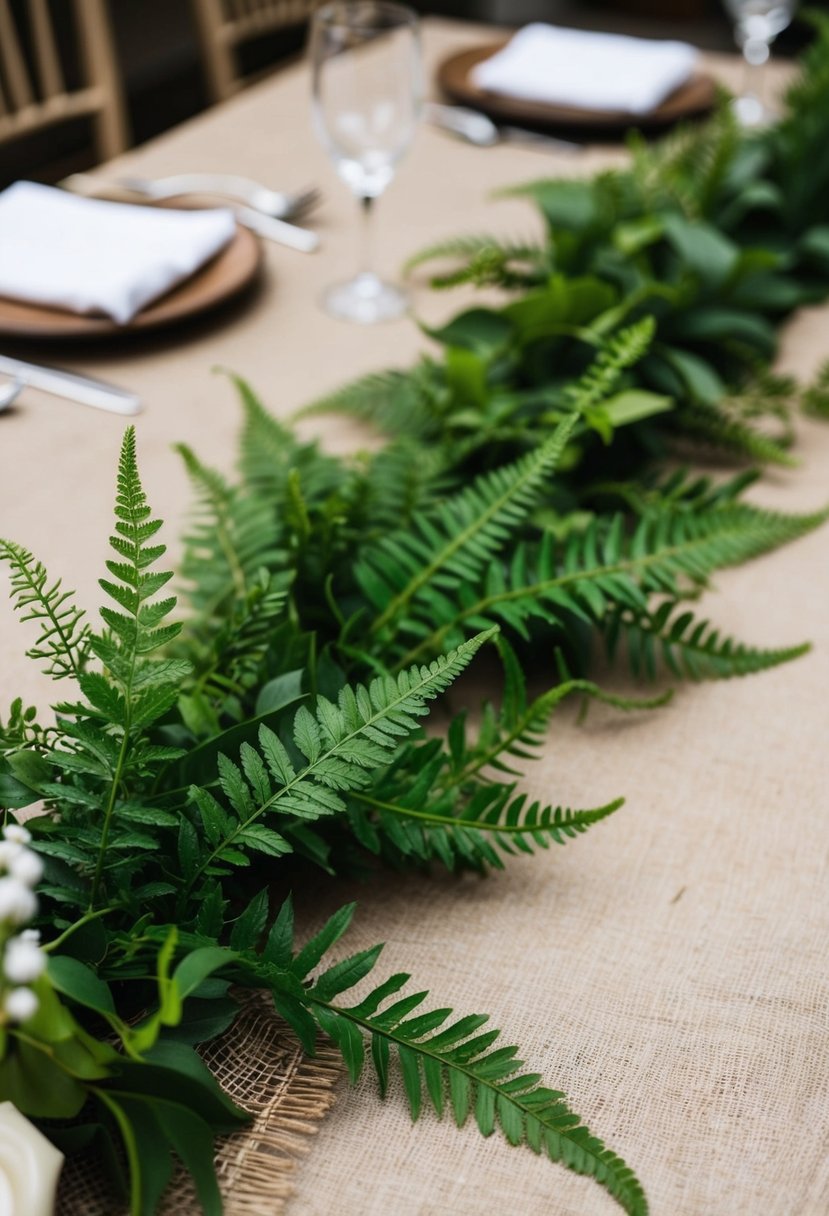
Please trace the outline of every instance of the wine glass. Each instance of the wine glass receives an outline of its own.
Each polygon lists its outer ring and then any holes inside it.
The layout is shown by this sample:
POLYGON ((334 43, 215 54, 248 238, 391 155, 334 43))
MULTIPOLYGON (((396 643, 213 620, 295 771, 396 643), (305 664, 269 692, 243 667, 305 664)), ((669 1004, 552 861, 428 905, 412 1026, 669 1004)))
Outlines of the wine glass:
POLYGON ((734 102, 734 109, 741 124, 750 127, 762 125, 774 117, 763 101, 762 87, 764 74, 762 70, 770 57, 770 47, 776 37, 790 24, 797 0, 725 0, 725 5, 735 23, 735 38, 742 52, 746 66, 746 78, 743 92, 734 102))
POLYGON ((393 179, 396 165, 408 148, 416 130, 422 91, 418 16, 405 5, 379 0, 339 0, 315 11, 311 25, 310 50, 313 78, 313 113, 316 130, 338 172, 360 202, 363 219, 363 249, 361 270, 354 278, 329 288, 322 301, 327 312, 336 317, 367 324, 398 317, 408 309, 408 296, 399 286, 381 280, 371 266, 372 205, 393 179))

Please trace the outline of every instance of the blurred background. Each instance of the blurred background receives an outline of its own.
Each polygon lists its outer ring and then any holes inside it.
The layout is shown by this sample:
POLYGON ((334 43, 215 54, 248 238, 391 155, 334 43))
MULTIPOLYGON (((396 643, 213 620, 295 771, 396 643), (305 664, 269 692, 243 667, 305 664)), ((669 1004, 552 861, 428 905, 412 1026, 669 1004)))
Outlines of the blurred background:
MULTIPOLYGON (((206 43, 211 14, 220 14, 227 0, 104 0, 111 27, 112 49, 121 81, 129 144, 137 144, 199 112, 222 95, 216 64, 206 43)), ((422 13, 513 26, 539 20, 576 27, 684 39, 710 50, 735 51, 732 28, 718 0, 443 0, 407 0, 422 13)), ((97 158, 88 118, 81 118, 0 144, 0 188, 21 176, 51 182, 95 164, 97 158)), ((315 0, 284 0, 284 25, 277 29, 255 28, 232 48, 241 76, 254 79, 303 52, 307 14, 315 0)), ((72 63, 77 64, 72 6, 65 0, 48 0, 67 85, 72 87, 72 63)), ((33 55, 30 0, 0 0, 0 9, 7 9, 20 32, 24 57, 33 55)), ((797 20, 775 43, 775 55, 794 53, 808 37, 808 26, 797 20)), ((829 0, 813 1, 813 7, 829 7, 829 0)), ((3 33, 0 27, 0 57, 3 33)))

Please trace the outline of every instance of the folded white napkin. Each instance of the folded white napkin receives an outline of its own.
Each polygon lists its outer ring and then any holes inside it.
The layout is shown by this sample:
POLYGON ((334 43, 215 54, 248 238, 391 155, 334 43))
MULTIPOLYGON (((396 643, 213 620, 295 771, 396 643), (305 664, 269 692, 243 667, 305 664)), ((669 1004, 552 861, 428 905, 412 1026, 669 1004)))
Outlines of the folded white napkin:
POLYGON ((84 314, 104 314, 121 324, 127 324, 144 306, 196 271, 229 242, 235 231, 235 218, 228 209, 181 211, 108 202, 76 197, 57 189, 22 180, 0 193, 0 295, 32 303, 53 306, 84 314))
POLYGON ((472 78, 477 87, 521 99, 593 110, 608 110, 644 114, 660 104, 671 92, 688 79, 697 61, 697 50, 690 45, 675 41, 656 41, 625 36, 581 31, 534 23, 520 30, 503 49, 479 64, 472 70, 472 78))

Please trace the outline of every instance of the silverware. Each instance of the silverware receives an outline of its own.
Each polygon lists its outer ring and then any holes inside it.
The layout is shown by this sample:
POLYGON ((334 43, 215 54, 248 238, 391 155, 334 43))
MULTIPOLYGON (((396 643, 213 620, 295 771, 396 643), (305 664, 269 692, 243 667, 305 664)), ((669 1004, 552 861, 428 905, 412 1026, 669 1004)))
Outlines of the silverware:
POLYGON ((13 379, 7 384, 0 389, 0 414, 10 408, 24 387, 24 381, 18 376, 13 379))
MULTIPOLYGON (((249 206, 232 204, 230 208, 242 224, 264 238, 305 253, 315 252, 319 245, 319 237, 309 230, 260 212, 249 206)), ((110 197, 114 195, 124 201, 124 195, 131 195, 156 201, 172 196, 153 193, 155 183, 133 178, 115 183, 107 182, 85 174, 74 174, 60 182, 63 188, 86 197, 110 197)))
POLYGON ((485 114, 466 107, 427 102, 424 106, 424 116, 428 122, 478 147, 488 147, 503 143, 525 144, 543 150, 572 153, 582 151, 582 145, 522 128, 510 126, 498 126, 485 114))
POLYGON ((320 242, 317 234, 309 230, 263 214, 247 206, 233 206, 232 209, 240 223, 264 238, 304 253, 311 253, 317 250, 320 242))
POLYGON ((33 364, 5 356, 0 355, 0 373, 14 377, 19 383, 18 392, 27 385, 40 390, 78 403, 124 415, 134 415, 142 409, 141 399, 135 394, 103 381, 83 375, 33 364))
POLYGON ((321 197, 320 192, 315 188, 289 193, 274 191, 251 179, 239 175, 218 173, 185 173, 151 180, 138 177, 126 177, 119 179, 119 184, 131 191, 156 200, 168 199, 186 194, 203 193, 225 196, 273 218, 284 220, 297 219, 317 205, 321 197))

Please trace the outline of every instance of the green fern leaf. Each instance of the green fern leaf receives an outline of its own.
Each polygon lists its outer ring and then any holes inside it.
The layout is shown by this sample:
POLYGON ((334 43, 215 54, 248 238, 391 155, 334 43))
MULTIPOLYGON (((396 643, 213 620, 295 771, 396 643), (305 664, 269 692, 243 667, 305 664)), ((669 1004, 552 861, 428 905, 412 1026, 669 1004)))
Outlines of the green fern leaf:
MULTIPOLYGON (((452 1010, 444 1008, 423 1013, 420 1008, 428 993, 417 993, 382 1008, 383 1002, 398 991, 408 977, 397 974, 357 1005, 348 1007, 332 1003, 325 975, 307 993, 308 1006, 320 1027, 334 1039, 355 1082, 360 1076, 364 1061, 364 1037, 370 1036, 372 1058, 382 1094, 386 1091, 392 1052, 397 1058, 412 1119, 419 1118, 425 1096, 440 1116, 447 1098, 459 1126, 472 1114, 482 1134, 489 1136, 497 1125, 511 1145, 523 1144, 602 1184, 630 1216, 647 1216, 648 1206, 641 1184, 626 1163, 589 1131, 567 1105, 564 1095, 541 1084, 539 1075, 523 1073, 516 1046, 495 1047, 500 1031, 486 1029, 487 1015, 469 1015, 452 1022, 452 1010)), ((355 968, 360 977, 365 974, 365 956, 355 968)))
POLYGON ((789 516, 726 500, 719 508, 663 510, 641 519, 631 537, 625 535, 623 517, 596 520, 581 534, 574 534, 561 546, 547 533, 539 546, 519 546, 507 570, 493 563, 487 571, 481 594, 470 582, 465 584, 454 599, 432 600, 429 623, 409 615, 408 622, 422 639, 400 659, 404 665, 463 637, 466 629, 481 629, 500 623, 526 637, 528 621, 539 620, 563 628, 573 619, 589 624, 601 621, 608 612, 623 606, 639 614, 647 610, 649 595, 666 595, 675 599, 705 585, 713 570, 745 561, 801 536, 826 520, 829 511, 789 516))
POLYGON ((12 600, 23 621, 39 622, 40 630, 37 642, 25 652, 29 658, 45 662, 44 672, 54 679, 79 678, 86 664, 89 642, 89 627, 83 622, 84 612, 72 602, 74 593, 62 590, 61 579, 49 586, 46 568, 20 545, 0 539, 0 559, 10 566, 12 600))
POLYGON ((674 675, 695 680, 714 678, 721 679, 754 674, 796 659, 811 650, 809 644, 772 649, 758 649, 722 636, 708 621, 696 619, 690 611, 674 613, 675 605, 668 601, 654 613, 635 614, 623 609, 610 615, 602 627, 609 654, 613 657, 623 639, 634 675, 652 678, 657 677, 659 661, 674 675))
POLYGON ((370 423, 382 432, 417 439, 425 438, 433 429, 435 420, 432 397, 437 387, 438 374, 435 363, 424 359, 410 371, 390 370, 366 375, 313 401, 297 413, 299 418, 330 413, 343 413, 370 423))
MULTIPOLYGON (((308 762, 298 767, 279 737, 264 724, 259 728, 259 753, 244 743, 238 765, 225 756, 219 755, 219 784, 231 811, 226 814, 208 791, 191 790, 191 800, 198 809, 208 840, 199 849, 198 865, 190 865, 190 887, 201 874, 222 874, 226 865, 247 864, 247 848, 261 848, 261 840, 249 836, 265 814, 279 815, 283 822, 312 820, 345 813, 344 793, 365 788, 370 783, 372 771, 385 764, 428 711, 428 703, 443 692, 460 673, 491 633, 483 633, 429 665, 374 679, 368 686, 343 687, 336 704, 318 695, 313 714, 303 705, 294 717, 295 752, 308 762)), ((266 852, 289 852, 290 844, 279 831, 268 836, 266 852)), ((188 834, 188 850, 193 846, 188 834)))
POLYGON ((541 485, 557 465, 576 420, 576 414, 560 423, 552 437, 537 450, 512 465, 483 476, 436 511, 434 515, 420 514, 413 519, 410 529, 392 534, 364 553, 354 572, 364 592, 380 611, 371 628, 375 635, 395 627, 404 614, 408 620, 416 609, 430 613, 435 601, 446 602, 445 592, 456 589, 465 582, 474 582, 535 504, 541 485))

